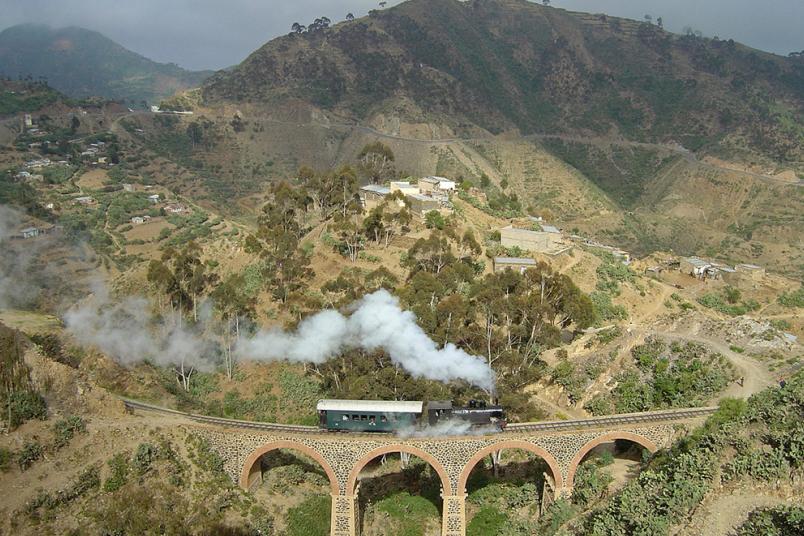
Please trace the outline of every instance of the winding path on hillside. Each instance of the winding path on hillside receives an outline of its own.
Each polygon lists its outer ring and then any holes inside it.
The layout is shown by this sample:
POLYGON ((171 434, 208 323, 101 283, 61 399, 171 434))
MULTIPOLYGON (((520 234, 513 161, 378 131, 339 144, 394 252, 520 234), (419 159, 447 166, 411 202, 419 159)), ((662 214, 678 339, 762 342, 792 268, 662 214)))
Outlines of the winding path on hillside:
POLYGON ((776 383, 775 379, 765 367, 755 360, 742 354, 735 352, 724 343, 715 338, 696 335, 689 333, 678 333, 670 331, 656 331, 655 334, 663 338, 679 341, 689 341, 701 343, 711 348, 725 357, 738 369, 738 373, 743 379, 743 385, 733 381, 726 390, 717 397, 716 401, 729 397, 747 398, 776 383))

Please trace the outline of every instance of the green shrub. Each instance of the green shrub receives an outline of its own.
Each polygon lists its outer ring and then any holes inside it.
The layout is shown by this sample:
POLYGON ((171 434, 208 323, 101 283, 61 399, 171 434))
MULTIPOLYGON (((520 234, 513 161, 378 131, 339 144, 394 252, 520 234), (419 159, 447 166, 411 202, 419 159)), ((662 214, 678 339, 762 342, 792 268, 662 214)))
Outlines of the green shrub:
POLYGON ((34 419, 45 420, 47 417, 47 406, 45 400, 38 392, 32 390, 14 391, 9 395, 6 409, 9 420, 9 425, 12 429, 16 428, 25 422, 34 419))
POLYGON ((614 479, 606 472, 601 470, 603 462, 596 460, 589 460, 580 465, 576 473, 573 491, 572 502, 582 507, 588 506, 600 499, 606 494, 609 485, 614 479))
POLYGON ((6 472, 9 468, 11 462, 13 458, 13 452, 9 449, 4 447, 0 447, 0 472, 6 472))
POLYGON ((82 417, 78 416, 72 416, 65 419, 60 419, 53 424, 54 440, 54 446, 58 449, 67 445, 72 439, 76 433, 86 433, 86 425, 82 417))
POLYGON ((132 467, 135 472, 140 475, 144 475, 152 469, 152 463, 157 459, 157 447, 148 443, 141 443, 136 450, 132 460, 132 467))
POLYGON ((426 213, 425 218, 425 224, 428 229, 434 229, 443 230, 446 223, 441 213, 437 211, 433 210, 426 213))
POLYGON ((394 536, 423 536, 427 522, 439 519, 439 513, 437 508, 431 501, 424 497, 403 492, 398 492, 376 503, 375 507, 377 511, 383 512, 390 517, 395 528, 394 536))
POLYGON ((589 295, 593 305, 594 312, 598 322, 602 322, 614 320, 624 320, 628 318, 628 313, 625 307, 621 305, 615 305, 612 301, 611 295, 605 292, 599 291, 594 291, 589 295))
POLYGON ((500 532, 502 528, 510 524, 509 517, 505 514, 492 507, 484 507, 478 511, 468 524, 466 530, 466 536, 497 536, 500 532))
POLYGON ((804 534, 804 508, 797 505, 782 505, 772 508, 759 508, 750 513, 747 520, 735 531, 734 536, 752 536, 756 535, 769 536, 783 536, 799 534, 804 534))
POLYGON ((309 498, 299 505, 290 509, 287 515, 287 536, 329 536, 330 532, 331 504, 331 498, 326 495, 316 495, 309 498))
POLYGON ((30 441, 25 443, 22 449, 17 454, 17 460, 20 470, 24 471, 26 470, 43 456, 44 450, 41 444, 34 441, 30 441))
POLYGON ((804 308, 804 285, 797 290, 793 292, 789 293, 782 293, 778 298, 778 303, 785 307, 794 308, 804 308))
POLYGON ((105 492, 114 492, 123 486, 127 483, 130 467, 127 453, 119 453, 107 461, 110 471, 109 476, 102 486, 105 492))
POLYGON ((706 307, 731 316, 739 316, 758 309, 761 306, 754 300, 750 300, 744 301, 739 304, 729 301, 737 296, 739 300, 739 295, 733 294, 729 295, 728 292, 731 287, 727 287, 721 294, 709 293, 702 296, 697 299, 698 303, 706 307))

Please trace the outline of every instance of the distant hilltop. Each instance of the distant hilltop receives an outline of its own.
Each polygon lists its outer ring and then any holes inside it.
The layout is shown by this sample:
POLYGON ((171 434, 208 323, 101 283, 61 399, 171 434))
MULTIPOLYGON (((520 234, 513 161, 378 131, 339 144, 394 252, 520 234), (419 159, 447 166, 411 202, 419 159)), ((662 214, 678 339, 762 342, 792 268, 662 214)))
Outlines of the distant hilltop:
POLYGON ((24 24, 8 28, 0 33, 0 75, 13 78, 45 78, 50 86, 73 98, 82 98, 94 96, 140 104, 156 102, 179 91, 198 86, 211 72, 207 71, 195 72, 185 70, 174 64, 157 63, 127 49, 99 33, 78 27, 54 28, 42 25, 24 24))

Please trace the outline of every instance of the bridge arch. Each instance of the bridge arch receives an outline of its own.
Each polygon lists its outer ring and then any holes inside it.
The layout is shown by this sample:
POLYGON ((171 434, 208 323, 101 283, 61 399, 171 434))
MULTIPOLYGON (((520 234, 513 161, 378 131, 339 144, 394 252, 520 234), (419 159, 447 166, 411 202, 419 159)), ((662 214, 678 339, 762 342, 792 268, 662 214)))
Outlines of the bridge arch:
POLYGON ((408 453, 421 459, 428 463, 437 473, 441 482, 442 490, 442 495, 452 495, 452 488, 448 474, 446 470, 439 460, 430 454, 423 450, 413 446, 398 444, 390 444, 375 449, 362 456, 354 465, 348 477, 346 492, 348 494, 353 494, 361 471, 370 462, 380 456, 387 454, 402 452, 408 453))
POLYGON ((505 440, 485 447, 474 454, 465 465, 462 470, 459 477, 456 494, 465 494, 467 482, 471 473, 474 468, 482 459, 491 454, 500 450, 513 449, 525 450, 534 453, 544 460, 548 464, 555 482, 555 490, 562 490, 564 486, 563 474, 557 461, 551 453, 538 445, 527 441, 517 440, 505 440))
POLYGON ((648 450, 652 454, 659 450, 658 446, 651 440, 644 436, 630 432, 624 431, 609 431, 587 442, 574 456, 569 465, 567 476, 567 488, 572 490, 575 475, 580 464, 588 453, 596 447, 602 444, 618 440, 627 440, 637 444, 648 450))
POLYGON ((285 449, 297 451, 306 455, 318 462, 327 475, 330 485, 331 493, 336 496, 339 492, 338 478, 327 460, 319 453, 314 449, 300 442, 283 440, 277 440, 262 445, 251 452, 244 462, 240 477, 239 485, 244 491, 249 491, 253 482, 253 477, 255 470, 259 470, 258 462, 263 455, 274 450, 285 449))

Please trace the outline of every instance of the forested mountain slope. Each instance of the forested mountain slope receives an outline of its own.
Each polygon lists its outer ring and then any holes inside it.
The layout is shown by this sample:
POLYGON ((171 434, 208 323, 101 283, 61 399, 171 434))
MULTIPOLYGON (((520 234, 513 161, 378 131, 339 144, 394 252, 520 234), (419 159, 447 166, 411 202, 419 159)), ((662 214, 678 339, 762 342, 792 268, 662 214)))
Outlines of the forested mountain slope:
POLYGON ((652 24, 549 8, 521 0, 412 0, 387 10, 372 12, 369 17, 282 37, 267 43, 230 72, 220 72, 206 82, 203 89, 207 101, 270 102, 290 96, 362 120, 387 108, 407 117, 423 116, 468 132, 474 125, 495 133, 517 128, 523 133, 612 134, 634 140, 676 142, 695 150, 727 140, 786 160, 801 157, 802 138, 801 121, 804 68, 802 58, 782 58, 727 41, 671 34, 652 24))
POLYGON ((210 72, 189 72, 173 64, 160 64, 133 52, 97 32, 77 27, 54 29, 46 26, 25 24, 8 28, 0 33, 0 74, 14 78, 21 77, 45 78, 51 86, 72 97, 79 98, 94 96, 131 101, 138 103, 143 100, 152 102, 180 90, 198 85, 210 72))

